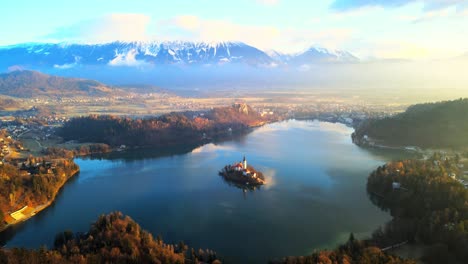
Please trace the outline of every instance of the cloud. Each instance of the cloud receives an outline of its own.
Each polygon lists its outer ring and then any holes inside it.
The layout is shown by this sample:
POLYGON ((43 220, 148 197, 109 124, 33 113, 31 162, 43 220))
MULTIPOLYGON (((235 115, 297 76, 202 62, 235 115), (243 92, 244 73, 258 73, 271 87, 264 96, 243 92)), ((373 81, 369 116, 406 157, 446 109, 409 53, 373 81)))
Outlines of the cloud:
POLYGON ((278 0, 256 0, 256 2, 263 5, 272 6, 279 4, 280 1, 278 0))
POLYGON ((451 14, 450 9, 446 8, 444 9, 434 10, 423 13, 421 16, 417 17, 412 20, 413 23, 418 23, 433 20, 433 19, 444 18, 449 17, 451 14))
POLYGON ((8 67, 7 71, 9 72, 18 71, 22 71, 26 69, 23 66, 19 65, 14 65, 9 67, 8 67))
POLYGON ((336 0, 332 3, 331 8, 338 11, 346 11, 354 9, 359 9, 365 7, 377 7, 375 6, 384 7, 395 8, 414 3, 422 3, 425 11, 428 11, 442 9, 449 7, 456 7, 460 11, 465 11, 468 7, 465 0, 336 0))
POLYGON ((163 31, 160 35, 170 40, 179 39, 184 39, 194 41, 205 41, 209 42, 228 41, 245 41, 254 40, 255 43, 262 42, 261 39, 271 39, 279 36, 278 28, 265 26, 239 25, 223 20, 218 20, 202 19, 196 16, 187 15, 189 16, 179 16, 161 22, 159 29, 163 31))
MULTIPOLYGON (((92 44, 119 41, 149 41, 153 40, 164 41, 187 41, 206 42, 241 41, 264 50, 276 49, 283 52, 295 52, 308 48, 313 45, 323 46, 329 48, 336 49, 351 36, 352 30, 347 28, 303 29, 262 25, 262 26, 234 23, 228 20, 205 19, 192 15, 183 15, 153 22, 149 16, 141 14, 110 14, 105 16, 85 21, 66 27, 61 28, 42 38, 47 42, 63 42, 86 43, 92 44)), ((122 54, 110 65, 135 64, 136 63, 131 54, 122 54)), ((277 4, 278 0, 265 0, 264 3, 277 4)), ((70 67, 74 65, 57 65, 57 67, 70 67)))
POLYGON ((136 49, 132 49, 125 53, 120 53, 116 52, 115 57, 115 58, 108 63, 111 66, 139 66, 146 63, 142 61, 136 59, 136 55, 138 55, 138 51, 134 50, 136 49))
POLYGON ((189 16, 178 16, 168 20, 161 21, 158 27, 160 31, 158 35, 164 36, 165 40, 179 40, 212 42, 227 41, 242 41, 248 44, 264 50, 275 48, 284 52, 295 52, 309 47, 313 45, 323 45, 328 48, 338 48, 343 42, 351 37, 353 30, 346 28, 330 28, 319 30, 310 29, 282 28, 271 26, 257 26, 238 24, 223 20, 202 19, 200 17, 188 15, 189 16))
POLYGON ((388 39, 380 39, 366 44, 367 50, 372 57, 383 59, 389 59, 393 60, 408 59, 408 58, 415 59, 426 59, 432 56, 436 56, 441 54, 445 54, 443 50, 441 51, 436 48, 426 45, 419 43, 407 41, 403 41, 388 39))
POLYGON ((66 27, 61 28, 50 34, 44 37, 47 40, 52 40, 76 42, 97 43, 103 43, 115 41, 132 41, 145 40, 149 39, 147 29, 151 19, 149 16, 141 14, 121 14, 112 14, 94 19, 88 20, 66 27))
POLYGON ((81 57, 77 56, 74 57, 74 62, 72 63, 63 64, 59 65, 60 64, 54 64, 54 66, 53 67, 57 69, 69 69, 74 67, 78 65, 78 64, 81 59, 81 57))
POLYGON ((266 184, 261 188, 264 188, 266 190, 272 189, 277 184, 276 179, 276 172, 274 169, 268 168, 269 169, 265 169, 263 172, 265 179, 266 184))

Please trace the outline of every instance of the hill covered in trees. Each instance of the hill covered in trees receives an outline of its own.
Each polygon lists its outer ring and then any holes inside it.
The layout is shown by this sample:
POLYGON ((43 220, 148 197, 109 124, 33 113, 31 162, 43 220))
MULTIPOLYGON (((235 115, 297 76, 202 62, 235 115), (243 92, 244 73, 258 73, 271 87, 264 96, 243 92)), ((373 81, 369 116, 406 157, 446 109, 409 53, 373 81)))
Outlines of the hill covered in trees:
MULTIPOLYGON (((92 224, 90 230, 85 233, 74 233, 70 231, 61 232, 55 236, 53 249, 48 250, 44 248, 33 250, 19 248, 7 249, 0 249, 0 263, 28 263, 35 264, 48 263, 52 264, 59 263, 211 263, 216 264, 221 262, 216 252, 208 249, 195 250, 181 242, 177 244, 167 244, 158 236, 155 240, 152 235, 143 229, 129 217, 119 212, 115 212, 108 215, 101 215, 96 222, 92 224)), ((287 257, 281 260, 270 261, 271 264, 341 263, 378 264, 415 264, 414 260, 405 260, 384 252, 367 241, 359 241, 351 234, 348 241, 333 251, 319 251, 309 256, 287 257)))
POLYGON ((412 260, 406 260, 396 256, 386 253, 368 241, 362 241, 354 239, 352 233, 348 241, 334 250, 325 250, 316 252, 309 256, 287 257, 281 260, 275 261, 270 261, 270 264, 322 264, 326 263, 335 264, 386 264, 416 264, 416 262, 412 260))
POLYGON ((11 249, 0 249, 0 263, 80 263, 194 263, 222 263, 216 258, 216 253, 210 250, 197 250, 191 249, 182 242, 176 245, 168 244, 164 243, 160 237, 154 239, 152 235, 143 229, 135 222, 130 218, 119 212, 115 212, 108 215, 104 215, 100 216, 87 233, 74 233, 70 231, 66 231, 56 235, 54 243, 54 248, 50 250, 45 249, 33 250, 15 248, 11 249))
POLYGON ((468 132, 468 99, 458 99, 460 100, 415 105, 408 108, 404 113, 378 120, 369 120, 365 122, 358 127, 353 135, 353 140, 358 144, 378 144, 398 146, 441 147, 468 147, 468 137, 466 136, 468 132))
POLYGON ((36 207, 45 205, 53 201, 60 188, 65 184, 67 180, 79 171, 79 167, 72 160, 63 158, 55 159, 46 156, 44 157, 30 157, 25 162, 17 163, 4 163, 0 165, 0 232, 5 226, 6 222, 16 222, 10 217, 10 213, 27 206, 34 211, 36 207))
POLYGON ((418 242, 431 246, 426 254, 426 263, 454 263, 456 258, 460 263, 468 263, 468 190, 461 182, 449 176, 459 175, 456 158, 452 159, 435 154, 430 160, 408 160, 392 162, 377 168, 368 179, 367 188, 373 202, 382 209, 390 211, 394 219, 383 228, 376 231, 373 236, 373 240, 378 244, 383 245, 393 244, 400 241, 418 242))
POLYGON ((81 142, 89 142, 104 143, 113 146, 126 145, 132 147, 159 147, 164 146, 198 144, 211 139, 221 138, 229 135, 232 133, 241 133, 247 131, 252 127, 261 125, 268 121, 250 107, 244 104, 238 104, 228 107, 216 108, 206 112, 202 112, 198 113, 194 112, 172 113, 163 115, 159 117, 145 118, 138 118, 134 119, 126 117, 92 115, 85 117, 73 118, 62 127, 59 133, 65 140, 77 140, 81 142))
POLYGON ((370 239, 364 240, 356 240, 352 234, 348 242, 333 250, 324 250, 315 252, 310 256, 288 257, 278 261, 271 261, 270 264, 343 263, 373 263, 404 264, 417 263, 412 260, 406 260, 392 255, 381 249, 402 243, 414 243, 425 245, 422 260, 427 264, 452 263, 468 263, 468 189, 464 187, 462 183, 453 178, 464 172, 458 167, 458 156, 452 157, 445 157, 439 153, 435 153, 429 160, 407 160, 390 162, 378 168, 370 174, 367 184, 367 190, 372 202, 382 209, 390 212, 393 219, 381 228, 375 230, 370 239))
POLYGON ((10 73, 0 74, 0 94, 15 97, 24 98, 47 97, 65 97, 88 96, 96 96, 100 97, 110 95, 115 95, 119 93, 123 93, 123 91, 105 86, 104 84, 91 80, 53 76, 34 71, 25 71, 15 71, 10 73))

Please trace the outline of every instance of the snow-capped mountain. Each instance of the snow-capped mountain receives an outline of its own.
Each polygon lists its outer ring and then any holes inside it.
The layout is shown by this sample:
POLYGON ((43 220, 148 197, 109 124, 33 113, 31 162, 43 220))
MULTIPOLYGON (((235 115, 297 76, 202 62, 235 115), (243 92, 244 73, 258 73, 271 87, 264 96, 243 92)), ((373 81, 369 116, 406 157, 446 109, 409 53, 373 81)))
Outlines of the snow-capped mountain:
POLYGON ((40 44, 36 43, 8 46, 0 48, 0 57, 2 60, 2 64, 7 63, 14 65, 26 65, 49 66, 57 68, 70 68, 77 64, 88 65, 108 65, 115 66, 124 65, 131 66, 147 64, 213 64, 236 63, 243 63, 251 65, 268 65, 273 62, 271 58, 263 52, 256 48, 240 42, 199 43, 195 42, 114 42, 106 44, 97 44, 93 45, 81 44, 40 44))
POLYGON ((311 48, 301 53, 295 54, 284 54, 276 51, 266 52, 241 42, 221 42, 215 43, 175 41, 171 42, 115 42, 104 44, 69 44, 29 43, 0 47, 0 66, 6 68, 16 65, 27 68, 41 68, 68 69, 80 65, 136 66, 155 65, 209 65, 242 64, 253 66, 274 67, 284 65, 300 66, 306 64, 346 62, 354 62, 358 60, 354 55, 344 51, 331 51, 319 48, 311 48))
POLYGON ((285 64, 296 66, 315 64, 330 63, 346 63, 357 62, 360 60, 350 53, 346 51, 336 50, 330 50, 323 48, 316 47, 312 47, 307 49, 302 52, 294 54, 285 54, 280 52, 274 51, 268 51, 269 56, 276 61, 285 64))

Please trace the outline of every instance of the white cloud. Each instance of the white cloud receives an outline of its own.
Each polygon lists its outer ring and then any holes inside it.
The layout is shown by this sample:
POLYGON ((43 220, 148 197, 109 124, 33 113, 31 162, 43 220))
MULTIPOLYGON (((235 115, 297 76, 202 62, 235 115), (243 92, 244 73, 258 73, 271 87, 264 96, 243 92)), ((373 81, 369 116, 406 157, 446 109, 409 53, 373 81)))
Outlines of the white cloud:
MULTIPOLYGON (((106 43, 116 41, 180 40, 204 42, 235 41, 241 41, 264 50, 275 49, 284 52, 296 52, 315 45, 336 49, 351 36, 352 30, 346 28, 310 29, 303 29, 279 27, 264 25, 260 26, 239 24, 226 20, 204 19, 197 16, 189 15, 177 16, 166 20, 152 21, 149 16, 141 14, 111 14, 98 18, 85 21, 59 29, 45 37, 44 41, 61 42, 94 43, 106 43), (149 34, 150 28, 154 35, 149 34)), ((129 63, 134 63, 130 57, 123 56, 112 64, 120 64, 124 62, 129 63)), ((265 0, 271 5, 279 2, 275 0, 265 0)), ((315 23, 321 21, 316 18, 315 23)))
POLYGON ((126 53, 117 53, 116 51, 116 57, 108 63, 110 64, 108 65, 115 66, 137 66, 141 65, 145 63, 144 61, 140 61, 136 59, 136 55, 138 55, 138 53, 135 49, 131 49, 126 53))
POLYGON ((69 69, 74 67, 78 65, 78 64, 81 59, 79 56, 75 56, 74 61, 73 63, 63 64, 62 65, 54 64, 54 66, 53 67, 57 69, 69 69))
POLYGON ((61 64, 63 65, 54 64, 54 66, 53 67, 57 69, 68 69, 72 68, 76 66, 76 63, 72 63, 70 64, 61 64))
POLYGON ((98 18, 81 22, 70 26, 59 29, 45 37, 48 40, 52 40, 76 42, 97 43, 103 43, 115 41, 125 41, 148 40, 149 36, 147 30, 149 24, 151 20, 149 16, 141 14, 122 14, 118 13, 108 15, 98 18))
POLYGON ((263 50, 275 49, 285 52, 296 52, 314 45, 324 46, 328 48, 338 48, 342 42, 348 39, 352 35, 352 30, 345 28, 331 28, 324 30, 304 30, 292 28, 281 28, 270 26, 257 26, 237 24, 223 20, 216 20, 202 19, 196 16, 179 16, 172 19, 159 22, 160 36, 164 36, 165 40, 180 40, 217 42, 220 41, 241 41, 254 46, 263 50))
POLYGON ((273 6, 279 4, 280 1, 278 0, 256 0, 256 2, 262 4, 262 5, 273 6))
POLYGON ((336 10, 341 11, 348 11, 354 9, 359 9, 365 7, 378 7, 393 8, 400 7, 415 3, 421 3, 424 11, 431 11, 440 9, 444 9, 448 7, 455 7, 459 10, 465 10, 468 6, 465 0, 336 0, 332 3, 331 7, 336 10))
MULTIPOLYGON (((447 8, 430 9, 413 12, 415 8, 419 10, 423 5, 408 7, 397 12, 389 11, 382 7, 369 7, 328 14, 320 17, 312 16, 309 21, 304 21, 304 26, 287 26, 267 24, 261 25, 244 24, 223 19, 206 19, 192 15, 184 15, 162 20, 152 20, 149 16, 141 14, 112 14, 75 24, 69 27, 60 29, 49 35, 47 40, 76 42, 83 43, 104 43, 118 40, 122 41, 175 40, 205 42, 234 41, 241 41, 265 51, 273 49, 286 53, 294 53, 313 46, 319 46, 331 49, 342 49, 347 50, 361 58, 408 58, 412 59, 429 58, 440 58, 453 56, 455 52, 460 53, 466 51, 466 38, 456 31, 462 31, 462 24, 468 17, 468 10, 457 8, 453 5, 447 8), (367 19, 372 21, 381 17, 387 22, 382 24, 376 23, 376 27, 355 27, 355 23, 366 23, 367 19), (449 27, 443 29, 438 25, 445 22, 453 24, 449 27), (431 34, 424 34, 432 31, 443 37, 433 38, 431 34), (396 25, 398 31, 393 30, 396 25)), ((108 64, 112 65, 139 65, 141 61, 136 60, 136 54, 120 54, 108 64)), ((71 65, 57 65, 58 69, 75 66, 71 65)), ((278 1, 267 1, 272 4, 278 1)))
POLYGON ((457 56, 461 51, 457 49, 449 50, 445 49, 443 44, 434 42, 430 43, 422 41, 408 40, 398 40, 385 38, 383 39, 378 39, 370 41, 364 44, 365 50, 363 53, 358 55, 366 56, 370 58, 389 59, 414 59, 418 60, 435 59, 441 59, 457 56))
POLYGON ((431 20, 439 18, 444 18, 449 17, 452 13, 449 7, 444 9, 438 9, 429 11, 424 13, 420 16, 414 19, 412 22, 417 23, 431 20))

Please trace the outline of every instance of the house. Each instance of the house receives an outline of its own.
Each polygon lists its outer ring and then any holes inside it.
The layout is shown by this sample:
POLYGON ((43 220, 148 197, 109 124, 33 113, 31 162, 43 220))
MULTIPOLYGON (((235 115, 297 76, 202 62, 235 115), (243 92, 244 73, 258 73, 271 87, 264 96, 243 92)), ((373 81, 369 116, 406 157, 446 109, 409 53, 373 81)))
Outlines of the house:
POLYGON ((456 179, 456 174, 452 172, 448 175, 453 179, 456 179))
POLYGON ((238 171, 242 171, 243 170, 243 166, 242 163, 238 163, 233 166, 234 168, 234 170, 238 171))

